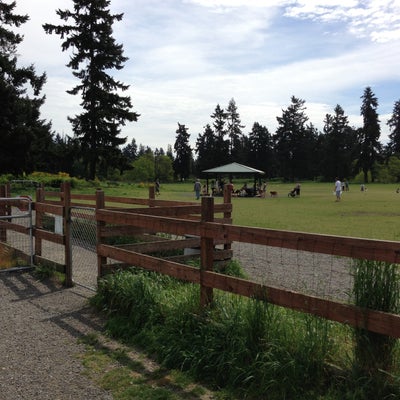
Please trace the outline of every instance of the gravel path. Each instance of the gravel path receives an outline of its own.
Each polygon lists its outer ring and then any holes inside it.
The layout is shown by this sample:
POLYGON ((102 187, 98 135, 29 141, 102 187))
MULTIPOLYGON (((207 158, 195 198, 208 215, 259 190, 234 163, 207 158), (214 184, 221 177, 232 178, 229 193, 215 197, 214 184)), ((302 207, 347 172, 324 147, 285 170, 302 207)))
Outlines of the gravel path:
POLYGON ((102 322, 93 314, 88 306, 88 298, 94 293, 78 286, 68 289, 62 288, 52 282, 40 283, 29 273, 14 273, 2 272, 0 276, 0 323, 2 335, 0 342, 0 400, 36 399, 63 400, 71 399, 78 400, 107 400, 112 399, 111 395, 96 386, 84 376, 81 361, 76 357, 84 351, 84 345, 78 343, 78 338, 88 333, 102 329, 102 322))

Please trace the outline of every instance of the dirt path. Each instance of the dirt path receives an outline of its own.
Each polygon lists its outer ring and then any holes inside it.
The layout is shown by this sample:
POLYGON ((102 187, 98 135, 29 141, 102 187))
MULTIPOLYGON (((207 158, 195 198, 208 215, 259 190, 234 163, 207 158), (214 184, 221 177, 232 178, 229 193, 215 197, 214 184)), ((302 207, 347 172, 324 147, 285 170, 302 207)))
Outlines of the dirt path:
POLYGON ((102 322, 93 314, 88 306, 88 299, 94 292, 77 286, 68 290, 50 282, 40 283, 30 273, 12 273, 2 272, 0 276, 0 323, 2 335, 0 342, 0 400, 36 399, 63 400, 108 400, 112 398, 108 393, 97 387, 83 373, 83 367, 77 355, 84 351, 84 346, 78 343, 78 339, 87 333, 102 330, 102 322))

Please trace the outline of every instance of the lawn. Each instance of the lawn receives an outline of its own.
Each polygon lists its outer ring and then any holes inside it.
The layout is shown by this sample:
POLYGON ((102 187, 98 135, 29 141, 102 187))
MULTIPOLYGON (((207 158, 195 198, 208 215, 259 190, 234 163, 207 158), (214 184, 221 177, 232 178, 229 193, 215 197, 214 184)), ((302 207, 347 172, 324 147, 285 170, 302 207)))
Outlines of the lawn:
MULTIPOLYGON (((278 198, 233 198, 233 223, 237 225, 296 231, 334 235, 379 239, 400 241, 400 227, 397 226, 400 215, 400 193, 396 193, 397 185, 393 184, 373 184, 367 185, 367 192, 360 192, 360 185, 350 184, 350 190, 343 193, 341 202, 336 202, 333 193, 333 183, 318 183, 308 182, 302 183, 301 197, 293 198, 287 196, 288 192, 293 188, 293 184, 279 183, 269 183, 267 191, 278 191, 278 198)), ((195 201, 192 183, 176 183, 172 184, 162 184, 160 199, 187 201, 195 201)), ((134 184, 111 187, 104 187, 105 193, 111 195, 137 197, 147 197, 149 188, 134 184)), ((215 202, 221 202, 222 198, 216 197, 215 202)), ((240 186, 241 182, 235 182, 235 186, 240 186)))

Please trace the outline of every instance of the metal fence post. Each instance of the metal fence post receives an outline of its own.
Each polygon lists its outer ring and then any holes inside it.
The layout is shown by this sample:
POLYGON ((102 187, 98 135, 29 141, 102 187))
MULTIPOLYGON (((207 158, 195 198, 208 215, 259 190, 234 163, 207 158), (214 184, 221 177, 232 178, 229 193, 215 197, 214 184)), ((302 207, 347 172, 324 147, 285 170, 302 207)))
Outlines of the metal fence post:
MULTIPOLYGON (((97 220, 97 210, 105 208, 105 198, 104 191, 100 189, 96 189, 96 227, 97 225, 96 234, 97 238, 96 239, 96 248, 100 245, 102 241, 101 238, 101 229, 105 226, 105 222, 97 220)), ((98 279, 102 277, 103 275, 103 270, 102 265, 107 263, 107 258, 102 256, 99 256, 97 250, 96 251, 97 255, 98 275, 98 279)))
MULTIPOLYGON (((35 228, 40 229, 44 228, 43 227, 43 213, 42 211, 38 211, 36 207, 35 208, 35 228)), ((44 189, 43 185, 42 187, 37 188, 35 196, 36 196, 35 202, 35 206, 38 203, 43 203, 45 198, 44 189)), ((42 239, 40 238, 35 234, 35 248, 34 252, 35 256, 41 256, 42 254, 42 239)))
POLYGON ((65 239, 64 252, 65 250, 65 268, 66 280, 65 282, 67 287, 72 287, 73 285, 72 257, 71 238, 71 220, 70 216, 71 200, 71 190, 69 182, 63 182, 61 189, 63 193, 63 231, 65 239))

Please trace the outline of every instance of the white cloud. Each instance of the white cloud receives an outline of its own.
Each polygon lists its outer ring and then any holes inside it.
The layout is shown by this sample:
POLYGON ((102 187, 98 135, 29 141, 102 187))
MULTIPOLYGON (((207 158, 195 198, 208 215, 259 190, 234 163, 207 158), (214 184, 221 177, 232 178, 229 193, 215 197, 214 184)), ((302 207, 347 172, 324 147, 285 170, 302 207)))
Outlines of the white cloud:
POLYGON ((294 18, 298 18, 320 20, 324 22, 346 22, 350 33, 360 37, 369 37, 372 41, 382 42, 396 39, 400 39, 400 2, 388 0, 366 0, 361 2, 354 0, 339 1, 333 0, 298 0, 295 5, 287 8, 286 15, 294 18))
MULTIPOLYGON (((231 98, 235 98, 246 133, 250 131, 254 121, 266 125, 272 134, 276 126, 276 117, 289 105, 292 94, 306 100, 307 114, 314 125, 321 127, 325 113, 332 113, 336 104, 340 104, 348 115, 351 123, 359 125, 360 97, 366 85, 378 90, 382 84, 399 86, 400 80, 399 24, 399 1, 342 1, 304 0, 300 1, 196 0, 112 0, 112 12, 124 12, 124 21, 115 24, 115 38, 122 44, 129 59, 124 69, 115 76, 131 86, 129 90, 135 111, 141 114, 137 122, 125 126, 123 134, 151 147, 166 147, 174 142, 178 122, 187 125, 193 143, 206 124, 210 122, 210 115, 218 104, 225 108, 231 98)), ((24 29, 26 39, 20 49, 23 63, 35 63, 38 72, 46 71, 49 78, 46 87, 47 102, 43 109, 43 118, 52 119, 54 130, 70 134, 71 128, 66 118, 79 112, 79 97, 64 93, 78 83, 66 65, 69 55, 61 52, 61 40, 55 35, 46 35, 41 26, 45 22, 60 23, 55 8, 70 9, 73 1, 67 0, 18 0, 18 12, 30 14, 31 20, 24 29)), ((387 98, 384 93, 374 91, 384 106, 381 118, 382 132, 384 121, 396 99, 387 98)))

